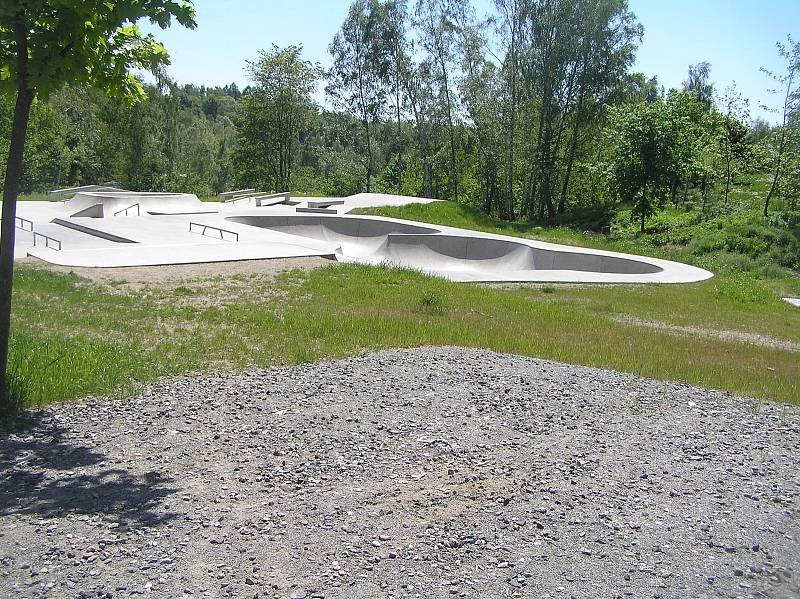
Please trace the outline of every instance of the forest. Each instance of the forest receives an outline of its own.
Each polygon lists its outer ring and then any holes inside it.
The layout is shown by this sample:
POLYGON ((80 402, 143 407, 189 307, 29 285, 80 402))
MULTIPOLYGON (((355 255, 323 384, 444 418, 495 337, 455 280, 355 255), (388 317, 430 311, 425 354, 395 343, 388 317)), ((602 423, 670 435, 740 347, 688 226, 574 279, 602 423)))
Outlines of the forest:
MULTIPOLYGON (((716 90, 710 82, 712 65, 701 60, 688 68, 682 89, 664 89, 657 81, 633 70, 634 59, 644 31, 623 0, 496 0, 494 14, 480 17, 467 0, 355 0, 329 47, 333 66, 326 71, 304 58, 302 45, 266 48, 245 65, 252 83, 241 90, 234 84, 213 88, 175 82, 163 71, 147 88, 146 100, 130 106, 85 87, 65 86, 33 105, 21 191, 30 195, 55 188, 112 181, 129 190, 187 191, 205 198, 231 188, 248 187, 306 195, 344 196, 364 190, 448 199, 505 221, 568 225, 595 231, 607 230, 618 210, 625 208, 643 233, 650 217, 666 206, 694 210, 707 220, 729 212, 730 187, 748 173, 769 174, 769 186, 759 211, 774 216, 796 234, 800 172, 799 45, 790 38, 776 46, 787 67, 764 82, 775 88, 775 125, 751 117, 749 103, 733 86, 716 90)), ((6 158, 13 106, 0 103, 0 162, 6 158)))

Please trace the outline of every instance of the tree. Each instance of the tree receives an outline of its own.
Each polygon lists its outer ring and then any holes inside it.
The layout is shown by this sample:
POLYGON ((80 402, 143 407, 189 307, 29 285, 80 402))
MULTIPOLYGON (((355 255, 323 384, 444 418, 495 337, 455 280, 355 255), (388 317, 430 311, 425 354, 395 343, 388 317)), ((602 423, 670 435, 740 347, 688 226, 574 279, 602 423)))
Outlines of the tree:
POLYGON ((765 200, 763 212, 765 218, 768 214, 769 202, 778 188, 784 164, 785 153, 788 147, 789 135, 788 126, 793 114, 800 108, 800 87, 798 83, 800 79, 800 42, 795 42, 789 35, 787 45, 780 42, 776 44, 779 54, 786 62, 786 73, 779 75, 763 68, 761 70, 780 85, 780 90, 770 90, 776 93, 781 93, 783 97, 782 114, 782 124, 777 139, 773 180, 765 200))
POLYGON ((520 64, 520 39, 524 22, 526 6, 524 0, 495 0, 495 4, 500 14, 500 30, 505 46, 505 56, 502 66, 503 79, 506 87, 503 125, 505 136, 505 201, 503 213, 506 218, 514 219, 515 143, 519 100, 520 100, 519 78, 520 64))
POLYGON ((575 160, 580 158, 580 143, 587 130, 597 132, 616 88, 620 87, 629 66, 633 61, 635 42, 641 35, 641 28, 628 10, 625 0, 526 0, 520 55, 522 77, 521 88, 527 114, 529 148, 527 181, 523 198, 523 215, 533 217, 534 200, 538 200, 538 218, 552 220, 565 210, 569 184, 575 160))
POLYGON ((747 126, 744 124, 749 118, 748 101, 741 96, 734 83, 726 89, 725 94, 720 103, 724 111, 722 115, 722 126, 720 130, 720 146, 724 167, 725 186, 724 193, 724 204, 727 206, 730 188, 734 177, 747 161, 750 142, 747 126))
POLYGON ((190 29, 195 26, 193 9, 190 0, 5 0, 0 6, 0 92, 15 95, 15 105, 3 191, 2 226, 0 233, 0 412, 13 412, 9 390, 7 371, 11 315, 16 204, 20 184, 30 111, 37 96, 44 98, 67 83, 78 83, 98 88, 131 103, 144 98, 144 85, 130 72, 134 67, 155 71, 168 63, 167 51, 150 35, 143 35, 135 23, 145 17, 162 28, 168 28, 173 18, 190 29))
POLYGON ((695 96, 703 105, 706 111, 710 111, 713 104, 714 92, 713 85, 709 82, 711 64, 705 61, 697 64, 689 66, 688 77, 683 84, 684 91, 688 92, 695 96))
POLYGON ((393 61, 391 38, 393 32, 386 17, 386 7, 377 0, 355 0, 349 10, 348 15, 329 47, 334 63, 329 75, 329 83, 325 90, 338 105, 358 117, 362 125, 367 149, 366 164, 366 190, 371 192, 375 169, 374 130, 386 109, 388 88, 393 61))
POLYGON ((645 219, 662 204, 674 178, 685 172, 691 156, 686 117, 671 109, 662 99, 649 103, 644 102, 632 105, 622 105, 612 109, 610 117, 609 137, 614 145, 611 162, 618 193, 624 201, 632 202, 632 214, 640 218, 640 232, 645 232, 645 219))
POLYGON ((415 23, 420 33, 423 46, 429 54, 431 70, 438 83, 448 126, 449 148, 449 176, 451 199, 457 202, 459 197, 458 183, 460 174, 457 157, 457 148, 455 122, 455 103, 452 92, 452 82, 451 78, 453 51, 456 41, 456 14, 464 10, 465 0, 417 0, 415 12, 415 23))
MULTIPOLYGON (((471 131, 475 147, 474 168, 482 197, 477 199, 482 210, 489 214, 497 207, 500 214, 506 218, 513 218, 513 210, 509 213, 506 204, 501 204, 502 194, 499 186, 501 175, 500 170, 503 160, 501 154, 503 150, 503 130, 501 114, 501 103, 504 95, 503 82, 498 67, 484 56, 483 51, 486 41, 480 32, 485 28, 483 23, 475 23, 466 12, 459 26, 462 69, 464 75, 459 86, 466 115, 466 120, 471 131)), ((513 177, 513 167, 512 174, 506 173, 507 177, 513 177)), ((513 152, 510 159, 513 163, 513 152)))
POLYGON ((256 84, 244 98, 237 126, 239 141, 236 155, 244 183, 248 185, 259 184, 276 191, 288 191, 290 187, 292 168, 300 131, 307 127, 316 110, 311 96, 322 73, 321 67, 301 58, 302 46, 292 46, 281 48, 274 46, 270 52, 262 51, 257 61, 247 63, 247 69, 256 84))

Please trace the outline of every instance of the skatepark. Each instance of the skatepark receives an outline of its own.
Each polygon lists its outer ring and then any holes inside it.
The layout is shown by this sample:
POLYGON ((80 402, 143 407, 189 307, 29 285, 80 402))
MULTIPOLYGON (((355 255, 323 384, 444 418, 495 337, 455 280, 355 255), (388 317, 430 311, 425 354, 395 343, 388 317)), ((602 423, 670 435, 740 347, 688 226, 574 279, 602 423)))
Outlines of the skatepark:
POLYGON ((30 256, 61 266, 100 268, 184 264, 320 256, 346 262, 407 267, 455 281, 497 282, 686 283, 709 279, 713 274, 697 267, 654 258, 562 245, 455 228, 372 216, 346 215, 356 208, 437 201, 433 200, 367 192, 344 198, 296 198, 287 193, 267 194, 248 189, 220 194, 219 202, 202 202, 194 194, 132 192, 97 186, 51 191, 51 201, 25 201, 18 203, 15 258, 30 256))

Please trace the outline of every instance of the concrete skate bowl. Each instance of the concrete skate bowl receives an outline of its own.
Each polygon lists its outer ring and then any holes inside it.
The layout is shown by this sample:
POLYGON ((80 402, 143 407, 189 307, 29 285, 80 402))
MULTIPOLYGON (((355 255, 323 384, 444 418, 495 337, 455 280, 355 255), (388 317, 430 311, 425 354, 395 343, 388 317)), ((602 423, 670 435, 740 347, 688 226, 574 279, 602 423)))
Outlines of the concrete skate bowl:
POLYGON ((539 281, 566 282, 632 283, 660 282, 671 283, 700 281, 714 276, 707 271, 687 265, 659 259, 503 237, 447 227, 441 228, 373 217, 242 215, 227 217, 229 221, 330 243, 338 261, 374 264, 387 264, 412 268, 456 281, 511 282, 539 281))
POLYGON ((342 254, 353 257, 365 256, 376 251, 385 244, 388 236, 396 234, 426 236, 440 233, 440 229, 385 220, 344 217, 310 216, 247 215, 227 217, 226 220, 279 232, 336 244, 340 246, 342 254))
POLYGON ((194 194, 149 192, 107 191, 95 191, 91 192, 79 192, 65 204, 71 217, 105 218, 117 216, 162 215, 180 215, 217 213, 217 209, 202 202, 194 194))
POLYGON ((370 262, 386 262, 424 270, 474 273, 482 278, 495 276, 499 273, 552 270, 627 275, 648 275, 662 272, 663 268, 657 265, 633 259, 585 252, 556 251, 513 241, 484 237, 444 235, 389 235, 384 245, 373 255, 369 256, 370 262))

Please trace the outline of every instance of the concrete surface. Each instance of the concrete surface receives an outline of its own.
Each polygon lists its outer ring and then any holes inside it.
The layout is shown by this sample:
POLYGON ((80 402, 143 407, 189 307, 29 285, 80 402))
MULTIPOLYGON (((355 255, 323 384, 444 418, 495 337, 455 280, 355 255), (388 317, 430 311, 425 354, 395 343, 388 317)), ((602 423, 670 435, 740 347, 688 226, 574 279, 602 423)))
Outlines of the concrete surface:
POLYGON ((346 212, 361 207, 431 202, 435 200, 380 194, 359 194, 345 198, 292 198, 294 205, 257 206, 243 202, 206 203, 191 194, 90 191, 78 193, 66 202, 19 202, 18 215, 33 222, 34 232, 58 240, 48 247, 39 236, 35 245, 32 232, 18 230, 15 257, 33 256, 54 264, 79 267, 115 267, 216 262, 311 256, 335 256, 338 261, 405 266, 456 281, 510 281, 640 283, 648 282, 681 283, 705 280, 713 275, 707 271, 679 263, 639 256, 545 243, 532 240, 372 216, 341 216, 346 212), (324 210, 326 214, 298 215, 296 210, 324 210), (219 230, 231 231, 232 235, 210 235, 219 230), (324 204, 330 208, 312 208, 324 204))

